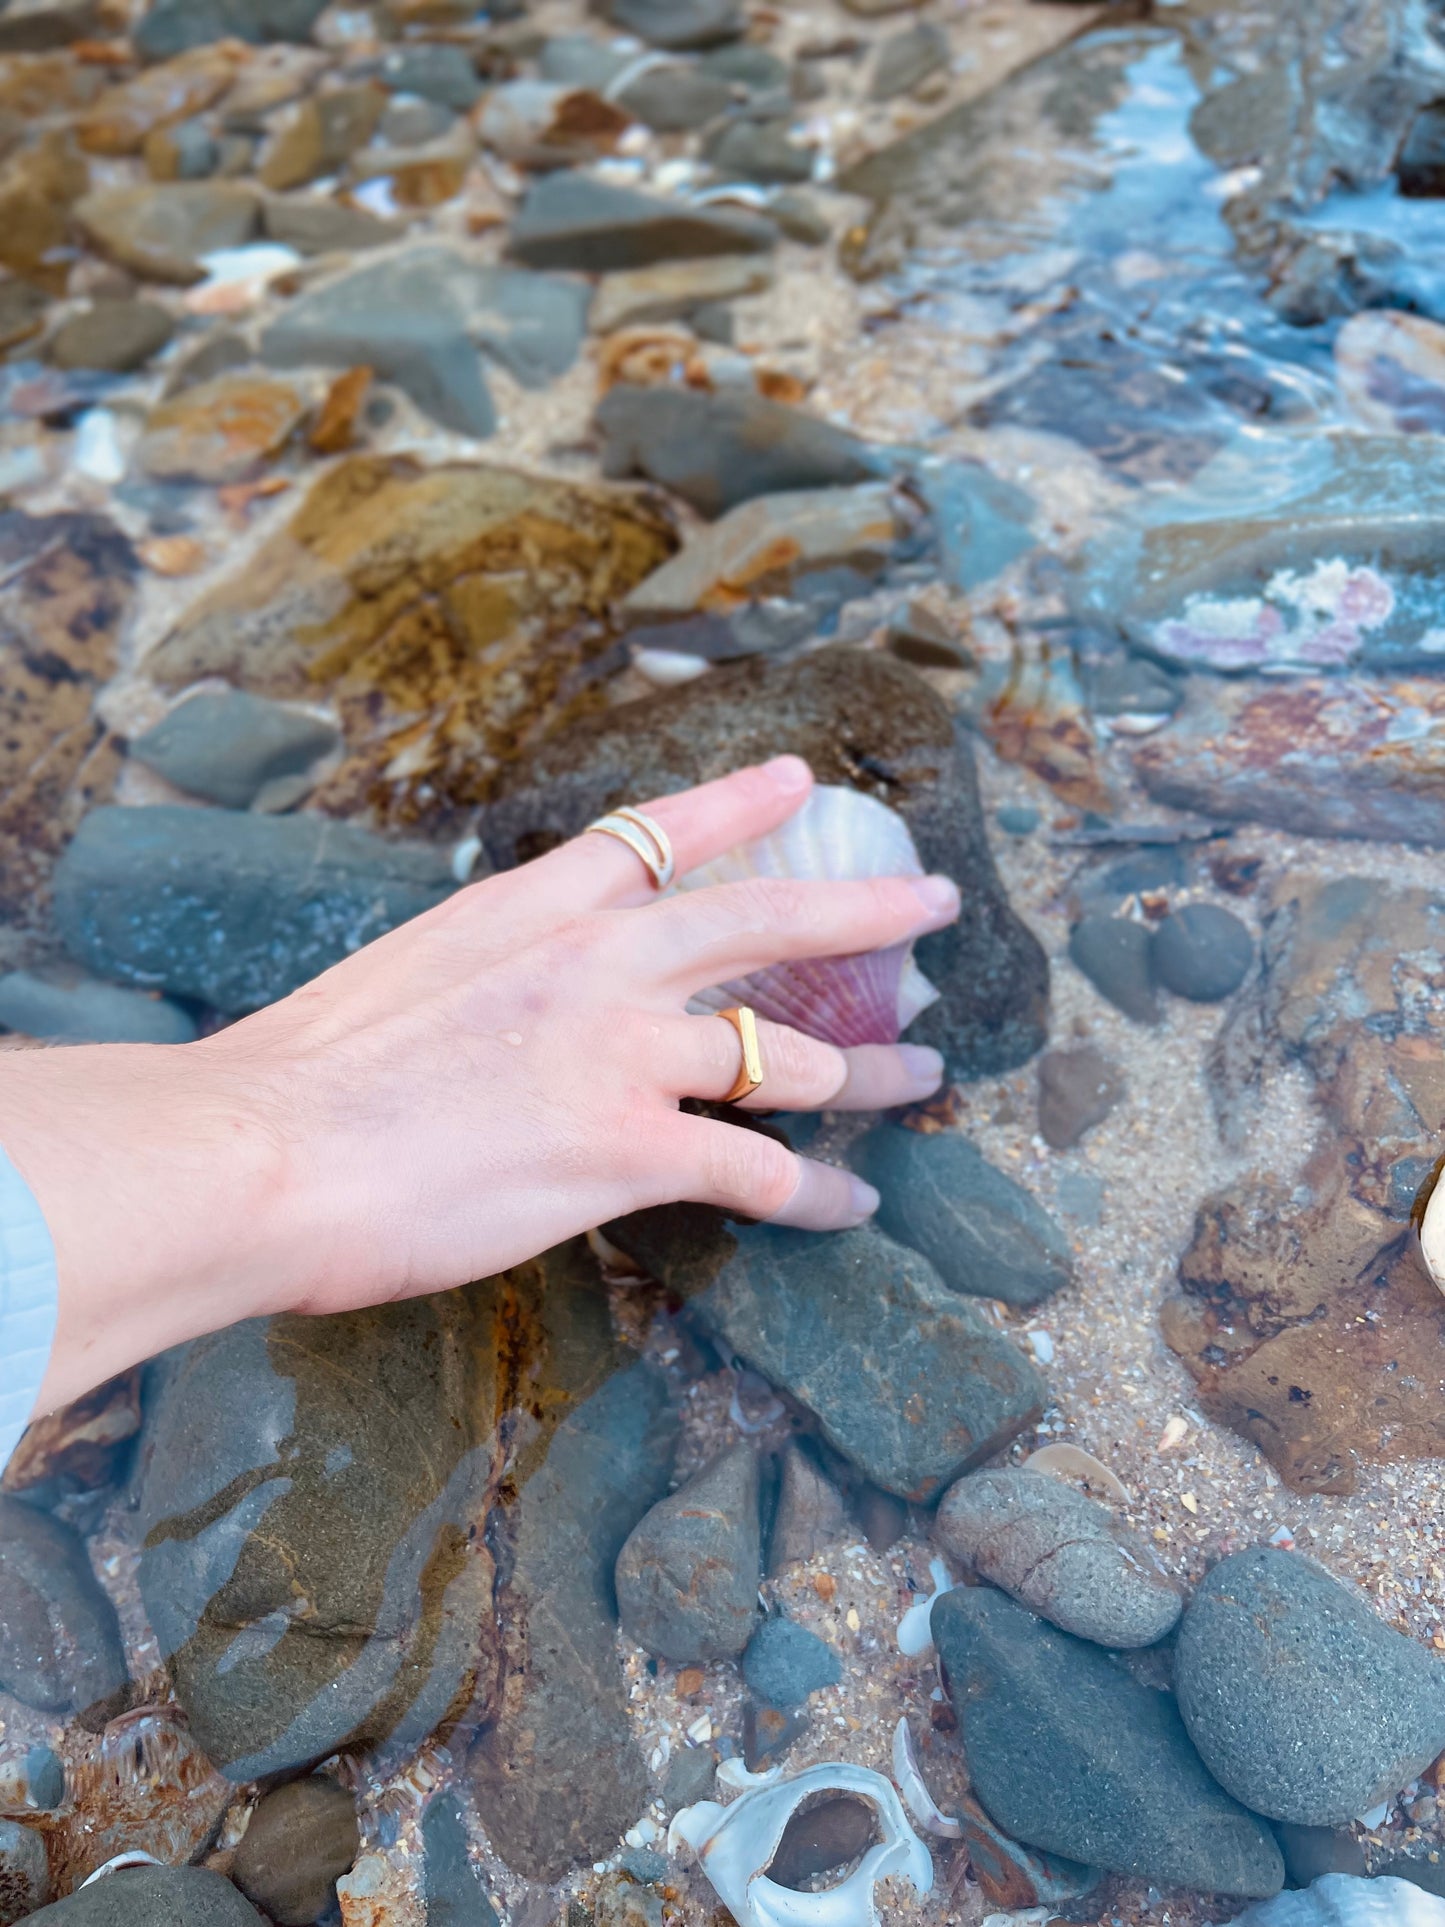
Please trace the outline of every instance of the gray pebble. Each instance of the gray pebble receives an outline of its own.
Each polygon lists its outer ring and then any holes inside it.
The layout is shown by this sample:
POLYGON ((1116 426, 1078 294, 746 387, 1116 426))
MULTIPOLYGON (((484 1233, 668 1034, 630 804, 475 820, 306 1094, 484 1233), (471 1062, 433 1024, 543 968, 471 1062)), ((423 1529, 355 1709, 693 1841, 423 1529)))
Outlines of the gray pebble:
POLYGON ((1039 826, 1041 819, 1040 811, 1030 806, 1002 805, 995 811, 995 819, 1000 827, 1006 834, 1014 836, 1026 836, 1032 834, 1039 826))
POLYGON ((1092 1127, 1107 1117, 1124 1095, 1125 1084, 1116 1067, 1094 1045, 1085 1044, 1073 1049, 1047 1051, 1038 1061, 1038 1110, 1040 1131, 1049 1145, 1058 1151, 1072 1147, 1092 1127))
POLYGON ((1183 1605, 1178 1590, 1160 1571, 1147 1549, 1102 1506, 1061 1480, 1019 1467, 972 1474, 952 1487, 939 1506, 933 1535, 944 1552, 1065 1630, 1112 1649, 1150 1646, 1167 1635, 1178 1619, 1183 1605))
POLYGON ((1154 937, 1153 962, 1156 978, 1168 990, 1198 1003, 1219 1002, 1233 994, 1245 980, 1254 958, 1254 941, 1247 927, 1228 910, 1210 903, 1195 903, 1177 910, 1160 925, 1154 937))
POLYGON ((1395 1793, 1445 1750, 1445 1665, 1377 1618, 1366 1603, 1310 1560, 1274 1548, 1258 1547, 1224 1558, 1204 1579, 1185 1613, 1175 1659, 1179 1702, 1191 1736, 1212 1773, 1234 1795, 1269 1817, 1305 1825, 1333 1826, 1356 1818, 1395 1793))
POLYGON ((920 22, 884 40, 879 47, 869 85, 869 98, 875 101, 885 101, 910 91, 935 72, 948 67, 950 56, 949 39, 941 27, 932 22, 920 22))
POLYGON ((664 1802, 670 1812, 675 1812, 709 1797, 715 1788, 716 1763, 710 1746, 693 1747, 689 1746, 674 1755, 668 1765, 662 1788, 664 1802))
POLYGON ((0 1819, 0 1927, 7 1927, 44 1906, 50 1896, 50 1881, 44 1840, 37 1830, 11 1819, 0 1819))
POLYGON ((750 1446, 740 1445, 725 1453, 675 1493, 653 1505, 630 1534, 617 1561, 616 1580, 619 1611, 625 1633, 653 1655, 685 1664, 737 1656, 747 1644, 758 1621, 757 1588, 762 1577, 757 1456, 750 1446))
POLYGON ((656 132, 682 132, 702 127, 726 111, 734 95, 728 81, 684 63, 645 68, 617 94, 618 103, 637 120, 656 132))
POLYGON ((1073 929, 1068 953, 1078 968, 1110 1003, 1137 1022, 1152 1024, 1159 1020, 1160 1010, 1153 972, 1151 932, 1141 924, 1120 917, 1087 916, 1073 929))
POLYGON ((664 1855, 648 1848, 630 1848, 620 1856, 619 1866, 636 1881, 645 1884, 654 1883, 664 1878, 668 1871, 669 1863, 664 1855))
POLYGON ((101 299, 63 323, 47 345, 47 356, 54 365, 67 369, 96 369, 128 374, 144 365, 171 340, 175 324, 169 312, 157 304, 143 300, 101 299))
POLYGON ((762 1621, 742 1656, 742 1677, 759 1700, 772 1707, 786 1709, 802 1704, 812 1692, 837 1684, 843 1675, 837 1654, 821 1639, 785 1617, 776 1614, 762 1621))
POLYGON ((769 1573, 776 1574, 792 1563, 811 1558, 827 1548, 848 1529, 847 1513, 841 1493, 816 1465, 807 1451, 795 1439, 785 1447, 777 1508, 774 1516, 769 1552, 769 1573))
POLYGON ((312 714, 239 690, 205 691, 186 698, 163 719, 130 744, 131 756, 181 789, 233 809, 248 809, 267 785, 279 779, 299 776, 339 746, 340 734, 333 724, 312 714))
POLYGON ((741 119, 733 121, 704 143, 703 156, 721 175, 767 184, 798 183, 812 179, 815 151, 794 141, 786 121, 741 119))
POLYGON ((398 148, 418 147, 445 135, 454 124, 455 114, 446 104, 420 95, 398 95, 389 102, 378 125, 376 139, 380 145, 398 148))

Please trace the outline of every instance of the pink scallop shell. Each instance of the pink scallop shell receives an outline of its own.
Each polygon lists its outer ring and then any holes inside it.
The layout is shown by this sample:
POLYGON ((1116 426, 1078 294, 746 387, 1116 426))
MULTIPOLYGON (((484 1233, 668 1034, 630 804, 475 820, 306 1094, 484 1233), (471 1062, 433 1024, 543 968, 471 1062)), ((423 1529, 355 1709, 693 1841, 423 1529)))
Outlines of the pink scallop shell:
MULTIPOLYGON (((939 994, 914 964, 912 941, 871 953, 781 964, 700 993, 689 1006, 700 1013, 746 1003, 762 1017, 843 1047, 894 1041, 939 994)), ((768 836, 726 854, 680 878, 679 888, 694 889, 761 876, 842 880, 881 876, 922 876, 923 869, 904 821, 883 803, 847 787, 818 786, 797 816, 768 836)))

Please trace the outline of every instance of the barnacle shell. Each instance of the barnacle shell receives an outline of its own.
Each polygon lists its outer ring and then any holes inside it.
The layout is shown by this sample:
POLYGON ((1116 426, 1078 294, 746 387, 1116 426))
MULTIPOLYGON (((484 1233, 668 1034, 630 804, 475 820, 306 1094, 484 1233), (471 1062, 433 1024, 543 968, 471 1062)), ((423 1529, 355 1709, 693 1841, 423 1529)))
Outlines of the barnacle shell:
MULTIPOLYGON (((939 994, 913 963, 911 942, 864 955, 785 963, 704 992, 692 1001, 694 1010, 715 1012, 736 1004, 750 1004, 758 1015, 843 1047, 872 1043, 892 1043, 939 994)), ((681 878, 680 888, 691 889, 761 877, 845 880, 884 876, 920 876, 924 873, 908 828, 889 807, 849 787, 818 786, 795 816, 770 835, 731 851, 681 878)))
POLYGON ((1445 1158, 1436 1162, 1414 1200, 1410 1219, 1418 1233, 1422 1258, 1429 1275, 1438 1288, 1445 1292, 1445 1189, 1439 1185, 1445 1158))
POLYGON ((1318 1879, 1306 1890, 1287 1892, 1247 1908, 1229 1927, 1445 1927, 1445 1901, 1400 1878, 1384 1877, 1373 1879, 1331 1873, 1318 1879))

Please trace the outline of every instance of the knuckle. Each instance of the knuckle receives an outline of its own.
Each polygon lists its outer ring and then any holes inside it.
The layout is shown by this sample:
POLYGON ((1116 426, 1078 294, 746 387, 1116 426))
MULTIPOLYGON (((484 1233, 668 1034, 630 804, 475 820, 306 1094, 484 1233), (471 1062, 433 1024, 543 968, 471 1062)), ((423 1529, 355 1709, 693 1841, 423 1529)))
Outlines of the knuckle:
POLYGON ((795 1157, 783 1147, 753 1131, 739 1127, 721 1126, 711 1136, 708 1179, 714 1195, 733 1202, 752 1216, 769 1217, 782 1208, 792 1194, 797 1181, 795 1157))

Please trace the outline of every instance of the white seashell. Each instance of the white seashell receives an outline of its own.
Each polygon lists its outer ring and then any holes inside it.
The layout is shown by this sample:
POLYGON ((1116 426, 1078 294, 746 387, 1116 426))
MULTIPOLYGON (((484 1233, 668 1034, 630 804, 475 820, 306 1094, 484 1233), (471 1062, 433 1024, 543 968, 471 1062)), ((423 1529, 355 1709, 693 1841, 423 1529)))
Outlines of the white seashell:
POLYGON ((145 1866, 161 1866, 166 1864, 147 1852, 135 1849, 114 1856, 92 1871, 80 1885, 85 1887, 125 1870, 145 1866))
POLYGON ((1416 1198, 1412 1212, 1412 1220, 1418 1230, 1421 1254, 1426 1269, 1438 1289, 1445 1293, 1445 1185, 1440 1184, 1443 1160, 1435 1165, 1416 1198))
MULTIPOLYGON (((938 992, 916 968, 910 942, 856 957, 832 958, 781 964, 705 992, 693 1000, 692 1009, 715 1012, 738 1003, 750 1004, 760 1016, 841 1046, 894 1042, 920 1012, 937 999, 938 992)), ((762 877, 843 880, 885 876, 918 877, 924 872, 904 820, 884 804, 848 787, 818 786, 795 816, 768 836, 731 851, 681 878, 679 888, 692 889, 762 877)))
POLYGON ((923 1778, 911 1730, 906 1717, 901 1717, 895 1730, 892 1753, 893 1775, 905 1803, 913 1817, 926 1831, 942 1838, 957 1839, 962 1837, 962 1825, 957 1819, 944 1815, 937 1805, 923 1778))
POLYGON ((1023 1462, 1023 1469, 1055 1476, 1065 1481, 1082 1483, 1092 1496, 1121 1504, 1128 1503, 1128 1491, 1115 1473, 1096 1458, 1076 1445, 1060 1442, 1039 1448, 1023 1462))
POLYGON ((878 1927, 875 1883, 899 1872, 924 1896, 933 1885, 933 1863, 927 1848, 910 1827, 896 1790, 881 1774, 845 1763, 823 1763, 789 1776, 756 1781, 728 1806, 705 1800, 676 1814, 668 1833, 668 1850, 675 1852, 682 1840, 691 1845, 708 1880, 741 1927, 878 1927), (766 1870, 776 1854, 789 1820, 813 1794, 855 1794, 874 1809, 882 1839, 869 1847, 856 1870, 837 1886, 810 1894, 786 1888, 767 1878, 766 1870))
POLYGON ((954 1588, 948 1567, 942 1559, 935 1557, 930 1560, 929 1571, 934 1591, 917 1600, 905 1612, 899 1622, 896 1635, 900 1651, 907 1657, 918 1657, 931 1650, 933 1643, 930 1622, 932 1608, 938 1597, 954 1588))
POLYGON ((1445 1902, 1407 1881, 1388 1876, 1375 1879, 1331 1873, 1318 1879, 1306 1890, 1287 1892, 1247 1908, 1228 1927, 1445 1927, 1445 1902))

